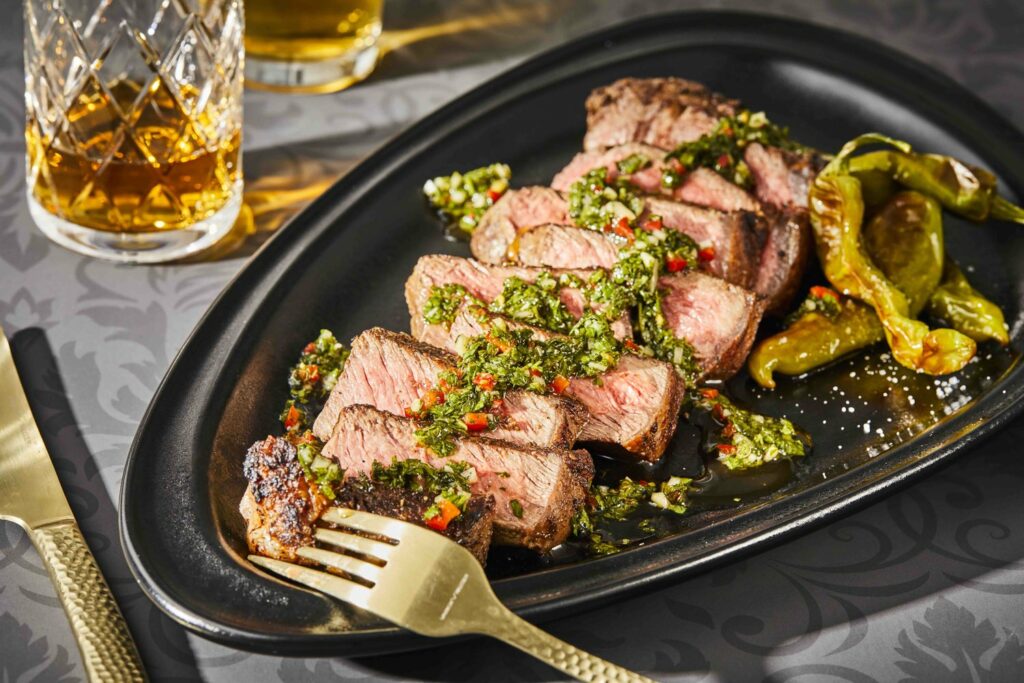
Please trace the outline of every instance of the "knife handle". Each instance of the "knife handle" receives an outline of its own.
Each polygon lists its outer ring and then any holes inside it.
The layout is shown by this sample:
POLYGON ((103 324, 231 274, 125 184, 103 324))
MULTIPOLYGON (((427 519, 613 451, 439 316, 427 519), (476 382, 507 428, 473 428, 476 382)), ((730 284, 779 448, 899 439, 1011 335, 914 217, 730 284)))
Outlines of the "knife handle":
POLYGON ((144 669, 127 625, 105 580, 75 521, 69 520, 31 530, 32 540, 44 561, 59 598, 69 619, 82 656, 83 663, 90 682, 146 681, 144 669))

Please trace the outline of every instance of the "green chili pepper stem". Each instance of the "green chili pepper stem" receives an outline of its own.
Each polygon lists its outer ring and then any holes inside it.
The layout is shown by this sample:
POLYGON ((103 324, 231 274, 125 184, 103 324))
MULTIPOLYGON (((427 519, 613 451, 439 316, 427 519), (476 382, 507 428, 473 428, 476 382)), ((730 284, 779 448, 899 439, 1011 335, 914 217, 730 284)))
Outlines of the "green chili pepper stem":
POLYGON ((989 216, 994 219, 1014 222, 1024 224, 1024 208, 1013 204, 1004 198, 998 195, 993 198, 989 216))

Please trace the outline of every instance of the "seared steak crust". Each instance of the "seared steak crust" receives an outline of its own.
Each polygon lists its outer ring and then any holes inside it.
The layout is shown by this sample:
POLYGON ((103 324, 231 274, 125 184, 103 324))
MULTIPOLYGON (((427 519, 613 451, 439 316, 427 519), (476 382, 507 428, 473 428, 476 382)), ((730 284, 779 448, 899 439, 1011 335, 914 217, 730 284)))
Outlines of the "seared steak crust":
MULTIPOLYGON (((348 480, 340 489, 335 502, 339 506, 394 518, 425 527, 424 514, 435 502, 435 495, 427 492, 415 492, 380 484, 368 479, 348 480)), ((487 553, 492 540, 495 503, 492 495, 472 495, 462 514, 452 520, 442 534, 463 546, 473 554, 481 564, 486 564, 487 553)))
POLYGON ((373 461, 389 464, 392 460, 419 459, 434 467, 443 467, 448 463, 462 461, 471 465, 476 473, 476 481, 471 484, 472 493, 493 496, 495 501, 494 543, 522 546, 544 553, 564 541, 570 532, 571 518, 589 483, 580 452, 524 446, 485 437, 456 437, 456 451, 448 458, 438 457, 415 443, 416 421, 381 412, 368 406, 349 406, 342 410, 332 435, 322 451, 325 456, 336 459, 345 470, 348 477, 370 472, 373 461))
POLYGON ((774 315, 784 314, 789 308, 796 294, 812 251, 813 240, 808 213, 805 209, 785 209, 774 211, 768 211, 766 215, 769 227, 765 244, 762 253, 755 291, 766 298, 766 311, 774 315))
POLYGON ((734 114, 739 103, 711 91, 702 84, 677 78, 624 78, 609 85, 594 90, 586 100, 587 130, 583 146, 588 150, 614 146, 630 142, 641 142, 663 148, 670 148, 684 141, 696 140, 703 135, 713 131, 720 117, 734 114))
MULTIPOLYGON (((456 370, 457 357, 405 334, 378 328, 373 328, 358 335, 351 344, 351 353, 339 378, 313 428, 315 435, 323 441, 329 439, 341 410, 348 405, 364 404, 400 416, 427 391, 435 387, 441 373, 456 370)), ((571 447, 587 418, 586 410, 581 404, 566 396, 540 395, 532 392, 514 391, 506 395, 497 413, 502 425, 486 435, 514 442, 565 448, 571 447)))
POLYGON ((823 165, 822 157, 811 150, 803 153, 762 146, 758 143, 753 143, 744 151, 744 158, 753 175, 758 199, 767 205, 782 209, 791 208, 808 208, 807 197, 810 185, 823 165))
POLYGON ((249 483, 240 505, 239 509, 247 524, 247 541, 251 552, 290 561, 296 561, 295 549, 313 544, 313 526, 328 504, 328 500, 309 486, 297 457, 295 447, 284 438, 269 436, 265 440, 255 442, 246 453, 242 471, 249 483))
MULTIPOLYGON (((295 552, 300 547, 313 545, 313 527, 324 511, 332 503, 309 486, 298 461, 295 447, 285 438, 270 436, 265 440, 254 443, 245 456, 243 471, 249 483, 239 507, 247 526, 247 541, 251 552, 288 561, 308 563, 295 552)), ((434 495, 385 486, 366 479, 352 479, 339 488, 333 504, 395 518, 424 526, 423 514, 434 502, 434 495)), ((483 564, 490 544, 495 501, 489 496, 472 496, 463 514, 451 522, 442 534, 468 548, 483 564)))
MULTIPOLYGON (((684 391, 684 383, 668 363, 624 353, 614 369, 600 376, 599 382, 583 378, 572 378, 565 393, 580 401, 587 409, 590 417, 579 436, 580 442, 598 447, 603 451, 653 462, 661 457, 675 432, 684 391)), ((475 336, 486 333, 484 325, 464 308, 457 315, 451 326, 429 325, 423 329, 424 339, 430 343, 454 351, 460 336, 475 336)), ((556 338, 558 334, 505 319, 510 328, 531 329, 536 339, 556 338)))

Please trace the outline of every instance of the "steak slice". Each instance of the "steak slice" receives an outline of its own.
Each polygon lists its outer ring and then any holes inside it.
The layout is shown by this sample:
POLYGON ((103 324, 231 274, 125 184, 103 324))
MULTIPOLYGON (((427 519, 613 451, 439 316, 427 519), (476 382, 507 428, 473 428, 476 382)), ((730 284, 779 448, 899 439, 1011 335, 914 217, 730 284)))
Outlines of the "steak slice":
MULTIPOLYGON (((491 302, 502 292, 505 279, 514 276, 532 283, 542 271, 548 270, 556 276, 565 272, 575 275, 585 280, 592 274, 591 270, 580 269, 564 270, 487 265, 474 260, 446 255, 428 255, 420 258, 406 283, 405 293, 411 319, 410 325, 413 336, 422 340, 422 331, 425 324, 423 312, 432 287, 436 285, 453 284, 462 285, 472 294, 485 302, 491 302)), ((586 303, 583 293, 573 288, 562 288, 558 295, 570 314, 577 318, 583 313, 586 303)), ((620 319, 611 324, 617 338, 624 339, 632 337, 632 328, 626 313, 620 319)))
MULTIPOLYGON (((401 415, 430 389, 436 387, 440 373, 457 370, 457 356, 420 342, 409 335, 373 327, 359 335, 352 341, 350 354, 339 378, 313 428, 314 434, 323 441, 329 439, 341 410, 348 405, 369 405, 386 412, 401 415)), ((564 396, 539 394, 526 391, 511 391, 504 396, 500 407, 494 410, 500 421, 500 427, 487 433, 489 437, 520 443, 570 449, 587 418, 586 409, 576 401, 564 396)))
POLYGON ((385 413, 368 406, 349 406, 342 410, 331 437, 324 447, 323 455, 337 460, 348 477, 370 473, 374 461, 388 465, 394 460, 419 459, 431 466, 441 468, 453 461, 466 462, 474 468, 477 477, 471 484, 471 493, 493 496, 495 504, 494 531, 494 543, 522 546, 544 553, 564 541, 570 532, 572 514, 584 500, 593 475, 593 464, 586 452, 523 446, 485 437, 456 437, 456 451, 446 458, 438 457, 416 444, 415 431, 418 425, 415 421, 385 413))
MULTIPOLYGON (((278 559, 306 563, 295 551, 300 547, 313 545, 313 527, 324 511, 332 502, 310 487, 298 461, 295 447, 284 438, 270 436, 254 443, 245 456, 244 473, 249 483, 238 508, 247 525, 246 539, 250 552, 278 559)), ((340 486, 333 504, 395 518, 424 526, 423 515, 434 502, 434 495, 391 487, 368 480, 353 480, 340 486)), ((466 547, 481 563, 485 562, 491 539, 494 514, 493 497, 474 495, 467 504, 465 512, 451 522, 442 534, 466 547)))
POLYGON ((553 179, 551 185, 553 189, 567 193, 572 185, 592 169, 603 167, 611 173, 613 179, 620 175, 617 163, 633 155, 640 155, 650 160, 650 165, 629 175, 629 181, 644 194, 663 195, 675 200, 725 211, 747 210, 752 211, 758 209, 758 202, 746 191, 709 169, 701 168, 695 169, 683 177, 680 185, 674 188, 667 188, 662 185, 662 175, 665 169, 665 150, 638 143, 629 143, 604 150, 583 151, 577 154, 553 179))
POLYGON ((713 378, 726 379, 736 373, 742 366, 750 351, 766 304, 755 293, 697 271, 660 277, 659 286, 662 292, 662 309, 667 325, 678 338, 686 339, 695 349, 698 363, 704 375, 713 378))
MULTIPOLYGON (((508 193, 486 213, 474 233, 471 245, 475 257, 486 263, 513 261, 528 265, 572 268, 611 267, 615 263, 617 248, 604 235, 574 227, 568 218, 566 202, 562 196, 547 188, 529 187, 508 193), (565 251, 542 256, 539 250, 547 240, 552 248, 565 251), (572 226, 576 233, 549 228, 556 224, 572 226), (498 205, 512 194, 515 201, 503 207, 498 205), (497 218, 490 218, 495 209, 500 209, 497 218), (540 231, 530 235, 539 226, 544 226, 540 231), (511 207, 516 207, 516 213, 510 213, 511 207)), ((717 257, 709 264, 711 271, 733 283, 748 287, 754 287, 760 259, 760 242, 764 224, 761 218, 750 212, 724 212, 656 197, 647 197, 645 215, 660 215, 665 227, 683 232, 703 246, 713 246, 717 257)))
POLYGON ((813 247, 813 238, 807 210, 801 209, 784 209, 767 213, 769 228, 761 258, 755 291, 766 298, 766 311, 774 315, 785 314, 797 292, 813 247))
POLYGON ((544 224, 529 228, 520 233, 510 253, 520 265, 563 269, 577 267, 611 269, 618 260, 619 245, 606 234, 568 225, 544 224))
POLYGON ((803 153, 788 151, 777 148, 766 147, 758 143, 751 143, 744 152, 744 159, 751 171, 755 182, 757 198, 766 204, 780 208, 808 208, 807 196, 809 188, 821 166, 822 161, 819 155, 813 152, 803 153))
POLYGON ((634 142, 641 142, 663 148, 671 148, 684 141, 695 140, 714 130, 720 117, 734 114, 738 106, 738 101, 728 99, 698 83, 677 78, 625 78, 593 91, 586 100, 587 132, 584 141, 584 149, 591 150, 634 142))
POLYGON ((475 257, 486 263, 501 263, 508 260, 507 253, 521 229, 544 223, 571 224, 565 200, 560 194, 548 188, 533 186, 525 188, 509 190, 485 212, 471 238, 471 250, 475 257))
POLYGON ((756 213, 743 211, 726 213, 716 210, 654 197, 646 199, 645 213, 661 216, 664 226, 685 233, 701 246, 713 247, 715 256, 707 265, 709 271, 728 282, 747 288, 753 287, 757 278, 760 260, 762 236, 767 230, 766 222, 756 213))
MULTIPOLYGON (((662 456, 675 430, 684 393, 684 384, 672 366, 662 361, 624 353, 614 369, 600 376, 599 381, 582 378, 572 378, 565 392, 582 403, 587 409, 590 417, 579 436, 580 442, 601 450, 653 462, 662 456)), ((428 325, 423 329, 424 341, 456 352, 459 337, 475 337, 487 332, 486 324, 463 306, 448 329, 441 325, 428 325)), ((531 329, 535 339, 551 339, 561 335, 518 323, 502 317, 510 327, 531 329)))

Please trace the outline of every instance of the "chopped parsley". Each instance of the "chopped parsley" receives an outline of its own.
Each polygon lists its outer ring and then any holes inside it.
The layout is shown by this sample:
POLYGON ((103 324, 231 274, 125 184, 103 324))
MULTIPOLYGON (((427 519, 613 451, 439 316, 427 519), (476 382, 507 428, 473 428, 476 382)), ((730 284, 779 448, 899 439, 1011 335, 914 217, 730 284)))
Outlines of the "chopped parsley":
MULTIPOLYGON (((572 184, 568 194, 568 213, 577 226, 601 232, 615 232, 623 218, 629 226, 640 216, 644 207, 643 200, 626 180, 621 178, 613 182, 608 181, 609 172, 600 166, 588 172, 579 180, 572 184)), ((621 236, 627 238, 626 230, 623 230, 621 236)))
POLYGON ((521 519, 523 518, 524 510, 522 504, 516 499, 511 499, 508 504, 510 510, 515 517, 521 519))
POLYGON ((717 458, 730 470, 748 469, 785 458, 804 456, 806 451, 804 442, 792 423, 786 419, 761 415, 738 407, 716 389, 706 388, 698 391, 691 399, 694 406, 711 414, 718 426, 714 449, 717 453, 717 458))
POLYGON ((449 283, 440 286, 436 285, 432 287, 424 309, 424 320, 430 324, 439 324, 450 326, 462 304, 468 300, 479 301, 471 296, 463 285, 449 283))
POLYGON ((462 173, 456 172, 446 176, 439 176, 427 181, 422 190, 430 204, 449 227, 455 228, 465 233, 472 233, 483 215, 508 189, 512 171, 508 165, 497 163, 462 173))
MULTIPOLYGON (((654 507, 681 515, 687 511, 687 495, 692 479, 674 476, 661 483, 637 481, 625 476, 616 487, 599 485, 593 486, 585 504, 576 510, 572 519, 572 536, 587 543, 591 554, 602 555, 616 553, 631 543, 630 539, 615 538, 606 527, 609 522, 624 522, 645 503, 654 507)), ((652 532, 651 524, 641 526, 652 532)))
POLYGON ((280 415, 280 419, 288 432, 300 432, 311 425, 335 385, 350 352, 335 337, 331 331, 323 329, 316 339, 305 346, 296 365, 291 368, 288 378, 289 393, 290 397, 280 415))
POLYGON ((715 130, 694 141, 685 142, 666 156, 666 166, 662 178, 662 185, 667 188, 675 188, 681 184, 687 173, 697 168, 709 168, 736 185, 749 190, 753 184, 752 173, 743 158, 744 149, 750 144, 756 142, 766 146, 792 150, 801 148, 798 144, 790 140, 787 128, 771 123, 763 112, 752 113, 748 110, 741 110, 737 115, 720 119, 715 130))
POLYGON ((321 494, 330 500, 334 500, 336 496, 335 489, 341 482, 344 475, 344 471, 337 462, 323 456, 321 452, 323 445, 312 433, 308 431, 292 440, 296 447, 297 458, 308 481, 316 484, 321 494))
POLYGON ((638 153, 634 153, 617 162, 616 166, 619 174, 630 175, 651 165, 651 160, 646 156, 638 153))
POLYGON ((476 431, 484 431, 498 427, 499 419, 490 411, 505 392, 512 390, 526 390, 538 393, 562 393, 572 377, 594 377, 614 367, 621 351, 607 320, 590 312, 575 323, 566 336, 549 339, 536 339, 530 328, 512 329, 503 318, 489 318, 482 309, 477 311, 489 330, 485 335, 460 339, 460 356, 456 372, 442 372, 437 386, 428 391, 406 414, 424 421, 415 433, 419 444, 446 458, 455 451, 454 437, 476 431))
POLYGON ((471 496, 470 487, 477 477, 474 468, 466 462, 449 462, 442 468, 435 468, 418 459, 399 460, 395 457, 387 467, 379 462, 373 462, 370 477, 374 482, 382 485, 417 492, 423 492, 435 495, 435 502, 423 513, 423 518, 432 529, 444 530, 449 522, 465 510, 471 496), (450 505, 455 508, 443 516, 442 511, 450 505), (439 520, 443 519, 443 527, 439 520))
POLYGON ((559 298, 559 291, 566 281, 556 277, 548 272, 542 272, 532 284, 514 276, 507 278, 504 283, 502 292, 487 306, 491 312, 503 314, 518 321, 532 324, 565 334, 572 328, 576 321, 559 298))

